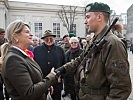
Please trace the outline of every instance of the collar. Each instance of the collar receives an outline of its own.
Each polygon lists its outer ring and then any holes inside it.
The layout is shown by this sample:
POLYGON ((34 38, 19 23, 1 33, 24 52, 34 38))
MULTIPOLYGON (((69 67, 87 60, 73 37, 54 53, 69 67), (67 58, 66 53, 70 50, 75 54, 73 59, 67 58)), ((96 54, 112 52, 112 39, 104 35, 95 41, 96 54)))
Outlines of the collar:
POLYGON ((28 56, 23 50, 15 46, 11 46, 14 48, 15 48, 20 51, 25 55, 28 56))
POLYGON ((108 28, 107 24, 102 31, 96 36, 95 35, 92 41, 93 41, 93 42, 100 39, 106 31, 108 28))

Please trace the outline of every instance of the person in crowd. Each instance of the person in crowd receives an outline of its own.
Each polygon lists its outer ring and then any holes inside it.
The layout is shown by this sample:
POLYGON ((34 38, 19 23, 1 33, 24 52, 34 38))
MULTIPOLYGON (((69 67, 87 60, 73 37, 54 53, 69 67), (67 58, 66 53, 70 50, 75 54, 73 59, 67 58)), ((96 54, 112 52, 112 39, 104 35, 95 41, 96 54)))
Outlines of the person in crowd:
MULTIPOLYGON (((74 72, 78 71, 79 75, 80 84, 79 99, 82 100, 127 100, 130 94, 132 89, 131 84, 131 80, 129 72, 129 67, 128 56, 126 48, 120 38, 119 38, 111 32, 110 30, 106 36, 105 41, 106 42, 102 42, 100 46, 97 47, 99 48, 91 48, 92 53, 88 51, 88 48, 78 57, 74 60, 70 62, 67 63, 61 67, 55 70, 56 73, 64 74, 67 73, 74 72)), ((92 45, 95 46, 93 44, 101 38, 108 28, 108 22, 110 18, 110 12, 111 12, 110 8, 107 4, 95 2, 88 4, 85 8, 85 23, 90 32, 94 32, 94 36, 92 40, 92 45)))
POLYGON ((70 43, 69 42, 70 38, 69 35, 64 35, 62 41, 62 45, 61 46, 65 52, 70 48, 70 43))
POLYGON ((0 46, 6 42, 7 42, 7 39, 5 37, 5 29, 1 28, 0 29, 0 46))
POLYGON ((86 40, 89 45, 91 42, 92 37, 90 36, 92 35, 88 34, 86 36, 86 40))
MULTIPOLYGON (((45 42, 41 43, 43 44, 35 48, 33 54, 34 52, 34 59, 40 66, 42 70, 44 78, 45 77, 46 77, 52 68, 53 66, 55 69, 59 67, 59 66, 63 66, 61 65, 65 64, 65 53, 63 49, 59 46, 55 45, 55 39, 56 35, 49 30, 46 30, 44 33, 43 37, 40 38, 45 42)), ((62 82, 60 83, 59 83, 55 85, 53 85, 54 91, 54 93, 52 95, 52 99, 55 100, 61 100, 61 91, 63 90, 63 86, 62 82)))
POLYGON ((40 45, 39 40, 39 38, 35 36, 33 38, 33 45, 32 45, 34 48, 40 45))
POLYGON ((121 39, 124 44, 125 44, 126 48, 129 47, 126 45, 128 45, 126 40, 124 36, 122 34, 122 25, 120 23, 116 23, 113 28, 113 32, 117 37, 121 39))
POLYGON ((80 46, 83 50, 83 46, 81 37, 78 37, 80 46))
MULTIPOLYGON (((79 82, 78 81, 74 79, 74 73, 69 73, 65 75, 64 78, 64 91, 65 91, 63 95, 62 94, 63 97, 69 94, 70 94, 71 100, 77 100, 76 97, 78 98, 78 95, 75 94, 78 94, 79 90, 79 82)), ((73 60, 81 54, 83 50, 80 48, 79 39, 76 37, 71 37, 69 43, 70 41, 71 47, 70 48, 66 53, 66 62, 69 62, 73 60)))
POLYGON ((131 41, 130 50, 132 53, 133 55, 133 41, 131 41))
POLYGON ((87 43, 86 39, 82 39, 83 49, 84 51, 86 49, 87 43))
POLYGON ((26 49, 30 46, 29 45, 33 45, 32 36, 29 27, 27 24, 20 20, 15 20, 9 24, 6 30, 6 31, 8 42, 5 44, 2 45, 6 45, 2 47, 3 51, 5 51, 3 59, 2 68, 2 77, 6 88, 11 100, 46 100, 46 93, 50 87, 52 85, 57 83, 59 79, 54 71, 54 67, 51 71, 47 76, 43 78, 42 70, 41 69, 37 63, 33 60, 33 53, 26 49))
POLYGON ((116 23, 113 28, 113 33, 120 38, 124 38, 122 35, 122 25, 118 23, 116 23))
MULTIPOLYGON (((1 75, 1 71, 0 72, 0 96, 1 100, 4 100, 4 94, 5 92, 5 96, 6 100, 9 100, 9 97, 5 88, 4 89, 5 90, 3 94, 3 82, 1 75)), ((7 42, 7 39, 5 37, 5 29, 1 28, 0 29, 0 47, 5 43, 7 42)), ((0 58, 1 56, 1 51, 0 53, 0 58)), ((1 69, 2 71, 2 68, 0 68, 1 69)), ((1 50, 2 49, 0 49, 0 50, 1 50)), ((2 62, 1 61, 1 63, 2 63, 2 62)), ((1 65, 1 67, 2 67, 2 66, 1 65)))

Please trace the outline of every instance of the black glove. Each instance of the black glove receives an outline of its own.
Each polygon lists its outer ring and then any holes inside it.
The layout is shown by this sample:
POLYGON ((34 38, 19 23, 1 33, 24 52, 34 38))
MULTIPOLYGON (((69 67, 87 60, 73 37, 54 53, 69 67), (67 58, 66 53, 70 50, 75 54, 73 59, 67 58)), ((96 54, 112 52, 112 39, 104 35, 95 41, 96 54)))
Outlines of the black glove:
POLYGON ((55 70, 55 72, 58 77, 65 74, 66 73, 66 69, 62 66, 58 68, 55 70))

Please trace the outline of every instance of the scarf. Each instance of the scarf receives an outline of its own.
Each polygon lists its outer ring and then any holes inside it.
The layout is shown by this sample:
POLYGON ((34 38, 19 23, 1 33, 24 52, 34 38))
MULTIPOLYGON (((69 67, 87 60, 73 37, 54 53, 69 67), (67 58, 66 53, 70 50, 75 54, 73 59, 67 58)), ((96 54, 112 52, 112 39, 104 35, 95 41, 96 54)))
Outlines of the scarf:
POLYGON ((26 50, 22 50, 28 55, 29 58, 33 60, 34 56, 34 54, 32 53, 33 52, 27 49, 24 49, 26 50))
POLYGON ((76 48, 70 48, 71 53, 74 53, 80 49, 80 48, 79 44, 76 48))

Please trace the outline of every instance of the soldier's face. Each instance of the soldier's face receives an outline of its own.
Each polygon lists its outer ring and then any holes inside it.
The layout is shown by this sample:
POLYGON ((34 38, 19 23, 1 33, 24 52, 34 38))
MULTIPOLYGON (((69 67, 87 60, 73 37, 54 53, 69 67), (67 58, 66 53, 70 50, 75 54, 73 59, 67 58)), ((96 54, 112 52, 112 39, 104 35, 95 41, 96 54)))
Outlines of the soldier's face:
POLYGON ((87 12, 86 15, 85 22, 86 26, 89 30, 90 32, 94 32, 94 34, 97 27, 97 17, 95 13, 93 12, 87 12))

